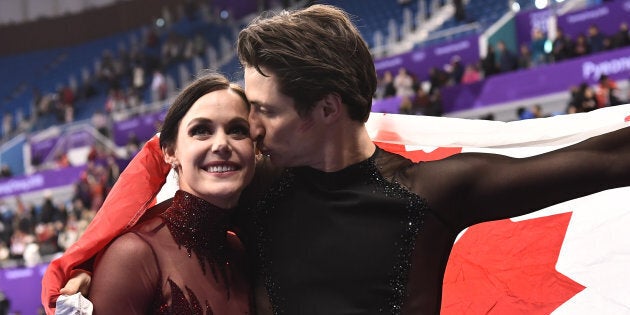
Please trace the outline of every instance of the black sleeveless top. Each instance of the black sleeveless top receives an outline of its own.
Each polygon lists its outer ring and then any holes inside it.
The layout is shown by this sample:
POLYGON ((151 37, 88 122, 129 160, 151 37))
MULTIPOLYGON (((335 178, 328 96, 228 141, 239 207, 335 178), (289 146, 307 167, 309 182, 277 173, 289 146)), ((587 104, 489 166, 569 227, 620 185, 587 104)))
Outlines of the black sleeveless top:
MULTIPOLYGON (((323 172, 307 167, 300 167, 278 170, 263 162, 257 173, 257 181, 251 187, 269 187, 259 192, 259 198, 247 208, 244 227, 250 257, 256 264, 259 286, 264 284, 270 303, 270 314, 418 314, 404 309, 411 291, 423 291, 422 287, 431 287, 428 314, 439 313, 442 275, 448 252, 438 254, 426 261, 413 258, 417 239, 422 233, 424 219, 442 224, 440 220, 430 212, 426 201, 408 189, 414 186, 408 171, 416 165, 405 158, 377 149, 373 156, 366 160, 336 172, 323 172), (425 279, 421 271, 416 277, 412 269, 421 270, 426 264, 443 271, 436 279, 425 279)), ((258 312, 266 315, 264 304, 258 301, 258 312)), ((428 310, 424 301, 423 310, 428 310)))

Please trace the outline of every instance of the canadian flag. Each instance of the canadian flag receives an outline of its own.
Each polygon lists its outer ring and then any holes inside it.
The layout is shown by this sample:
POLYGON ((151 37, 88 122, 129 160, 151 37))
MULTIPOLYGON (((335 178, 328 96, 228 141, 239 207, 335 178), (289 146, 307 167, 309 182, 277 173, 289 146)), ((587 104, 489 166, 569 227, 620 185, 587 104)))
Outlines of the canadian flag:
MULTIPOLYGON (((448 262, 444 283, 442 314, 630 314, 630 205, 627 201, 630 196, 630 188, 626 187, 602 192, 552 206, 521 217, 479 224, 468 228, 459 235, 448 262)), ((382 114, 372 114, 367 126, 373 140, 383 148, 401 154, 415 161, 426 161, 439 159, 462 152, 486 152, 516 157, 532 156, 563 147, 597 135, 630 125, 630 105, 600 109, 594 112, 511 122, 504 122, 382 114)))
MULTIPOLYGON (((445 275, 442 314, 630 314, 630 229, 630 206, 627 202, 630 188, 622 188, 602 192, 556 205, 521 217, 478 224, 463 231, 457 239, 450 257, 445 275)), ((593 136, 630 126, 630 104, 601 109, 587 113, 511 122, 504 122, 372 113, 366 125, 371 138, 384 149, 401 154, 415 161, 431 161, 463 152, 487 152, 516 157, 530 156, 567 146, 593 136)), ((154 137, 121 174, 123 185, 116 185, 83 236, 60 258, 50 263, 43 280, 42 302, 48 314, 52 314, 59 288, 69 276, 72 269, 99 251, 112 239, 134 224, 151 205, 173 196, 176 186, 167 174, 170 168, 154 152, 160 152, 158 141, 154 137)))

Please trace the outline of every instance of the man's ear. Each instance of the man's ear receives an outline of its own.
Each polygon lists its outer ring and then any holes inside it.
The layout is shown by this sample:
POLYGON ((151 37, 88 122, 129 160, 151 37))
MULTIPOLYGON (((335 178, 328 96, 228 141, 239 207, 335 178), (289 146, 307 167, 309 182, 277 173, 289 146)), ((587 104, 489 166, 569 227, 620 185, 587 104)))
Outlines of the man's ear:
POLYGON ((338 119, 342 113, 343 109, 343 105, 342 100, 340 95, 336 93, 329 93, 320 101, 320 105, 324 121, 334 121, 338 119))

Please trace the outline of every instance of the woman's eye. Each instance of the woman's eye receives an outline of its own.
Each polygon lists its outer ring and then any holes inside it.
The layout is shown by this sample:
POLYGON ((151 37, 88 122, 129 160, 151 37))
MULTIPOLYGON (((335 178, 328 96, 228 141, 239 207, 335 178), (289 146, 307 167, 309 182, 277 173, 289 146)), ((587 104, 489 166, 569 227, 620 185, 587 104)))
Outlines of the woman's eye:
POLYGON ((249 137, 250 133, 249 127, 245 126, 235 126, 231 128, 230 129, 228 133, 231 134, 238 136, 242 136, 249 137))
POLYGON ((212 132, 211 128, 202 125, 198 125, 198 126, 193 127, 190 132, 190 135, 193 136, 206 136, 212 134, 212 132))

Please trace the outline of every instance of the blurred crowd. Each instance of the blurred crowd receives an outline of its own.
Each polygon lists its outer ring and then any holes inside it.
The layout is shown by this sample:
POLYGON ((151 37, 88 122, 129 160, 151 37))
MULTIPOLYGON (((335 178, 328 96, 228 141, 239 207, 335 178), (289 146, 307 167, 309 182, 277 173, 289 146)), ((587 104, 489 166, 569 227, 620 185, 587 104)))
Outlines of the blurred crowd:
MULTIPOLYGON (((164 26, 146 28, 142 39, 128 49, 121 47, 116 54, 109 50, 103 51, 94 75, 84 74, 81 84, 73 84, 60 87, 57 92, 44 94, 37 90, 34 91, 34 126, 29 126, 21 119, 24 128, 20 131, 37 130, 37 124, 45 122, 47 117, 57 124, 73 122, 76 105, 79 101, 89 101, 107 90, 104 102, 98 105, 90 120, 91 125, 106 139, 112 140, 112 118, 117 113, 141 115, 148 103, 166 100, 175 88, 169 87, 164 71, 168 67, 206 53, 208 44, 202 34, 196 33, 191 36, 182 36, 168 27, 176 18, 166 10, 163 14, 164 26)), ((74 184, 72 196, 66 200, 56 200, 50 190, 45 192, 41 202, 25 202, 21 196, 15 196, 14 200, 0 199, 0 266, 19 265, 31 266, 47 260, 64 251, 78 239, 94 216, 120 174, 121 166, 138 152, 146 139, 140 139, 131 132, 123 151, 112 149, 101 141, 95 141, 87 154, 87 163, 84 170, 74 184)), ((64 150, 55 154, 53 161, 42 161, 41 157, 33 156, 31 163, 35 171, 61 169, 74 166, 64 150)), ((191 1, 189 6, 177 14, 179 19, 196 19, 204 9, 196 6, 197 2, 191 1)), ((15 122, 9 114, 4 114, 3 127, 10 131, 15 122)), ((1 165, 0 178, 9 178, 13 174, 7 165, 1 165)))
MULTIPOLYGON (((211 6, 205 1, 189 1, 173 13, 165 7, 156 23, 143 27, 139 36, 130 36, 130 42, 126 44, 119 43, 118 48, 102 50, 100 57, 94 61, 93 70, 83 67, 79 78, 73 76, 66 82, 56 82, 54 90, 45 90, 35 85, 22 87, 32 91, 30 115, 18 109, 15 114, 6 110, 2 115, 2 140, 5 141, 18 133, 37 131, 54 125, 74 122, 77 118, 86 119, 93 115, 103 115, 107 118, 106 124, 111 124, 111 117, 120 112, 142 113, 151 102, 163 100, 177 88, 167 80, 166 71, 168 67, 200 57, 206 57, 210 44, 202 31, 196 30, 185 33, 179 31, 173 26, 182 21, 191 22, 202 19, 216 25, 234 22, 222 17, 217 8, 211 6)), ((70 58, 67 53, 62 53, 46 68, 53 68, 70 58)))
MULTIPOLYGON (((441 68, 436 67, 428 69, 428 82, 420 82, 413 69, 401 68, 395 74, 390 71, 385 72, 379 79, 377 91, 374 98, 378 100, 393 97, 401 97, 399 113, 420 115, 439 116, 443 114, 440 89, 446 86, 461 84, 468 84, 480 81, 491 76, 518 70, 531 69, 543 65, 580 57, 604 51, 630 46, 630 35, 627 23, 623 22, 615 34, 602 34, 596 24, 590 25, 584 34, 580 34, 574 39, 567 35, 559 28, 555 30, 555 37, 550 38, 539 29, 533 29, 531 42, 521 44, 518 52, 511 51, 503 41, 499 41, 494 45, 488 45, 486 56, 474 63, 464 64, 458 56, 454 56, 450 63, 441 68)), ((620 93, 615 82, 604 75, 595 88, 585 83, 572 89, 570 103, 565 113, 583 112, 603 107, 621 104, 627 100, 620 93)))
POLYGON ((15 196, 12 203, 5 199, 0 199, 0 266, 17 264, 31 266, 43 261, 47 261, 51 256, 64 251, 75 242, 83 232, 98 210, 121 172, 121 168, 114 156, 99 156, 97 150, 93 150, 85 168, 80 174, 73 187, 73 192, 67 200, 60 200, 53 198, 53 192, 49 190, 44 192, 42 203, 25 202, 21 196, 15 196))

